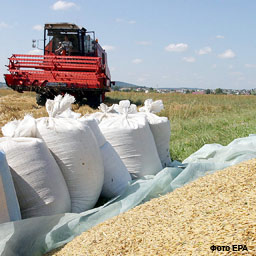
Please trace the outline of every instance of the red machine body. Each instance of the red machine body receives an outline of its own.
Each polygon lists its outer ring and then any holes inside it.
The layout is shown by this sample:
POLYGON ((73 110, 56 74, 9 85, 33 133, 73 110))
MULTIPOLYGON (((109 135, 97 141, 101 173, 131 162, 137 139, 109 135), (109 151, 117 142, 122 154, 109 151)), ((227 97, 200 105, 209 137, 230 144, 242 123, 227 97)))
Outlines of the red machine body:
POLYGON ((68 93, 74 95, 77 102, 81 102, 85 97, 89 105, 97 107, 104 99, 105 92, 110 91, 111 83, 111 78, 109 69, 107 63, 107 54, 98 43, 98 41, 88 35, 92 33, 95 38, 94 32, 87 32, 85 28, 80 28, 74 24, 64 23, 56 23, 54 24, 45 24, 44 41, 44 55, 15 54, 10 57, 8 68, 10 73, 5 75, 6 84, 14 90, 19 92, 28 91, 34 91, 38 94, 37 98, 38 104, 44 105, 47 98, 54 98, 55 95, 68 93), (61 55, 56 54, 58 47, 67 35, 73 47, 70 54, 66 55, 66 51, 62 51, 61 55), (49 36, 48 43, 46 37, 49 36))

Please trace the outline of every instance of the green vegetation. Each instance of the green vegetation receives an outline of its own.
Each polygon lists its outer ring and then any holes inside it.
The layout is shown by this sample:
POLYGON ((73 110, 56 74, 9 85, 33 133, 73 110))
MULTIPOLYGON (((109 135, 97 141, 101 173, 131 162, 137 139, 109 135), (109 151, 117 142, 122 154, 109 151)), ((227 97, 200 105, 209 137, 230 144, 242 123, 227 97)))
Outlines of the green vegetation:
POLYGON ((223 90, 221 88, 217 88, 215 91, 215 94, 223 94, 223 90))
POLYGON ((170 146, 172 159, 179 160, 183 160, 191 154, 201 148, 204 144, 217 143, 226 145, 238 137, 244 137, 256 132, 256 113, 255 109, 256 103, 256 97, 243 95, 214 95, 210 94, 204 95, 180 94, 173 93, 171 94, 163 94, 151 93, 147 94, 141 93, 129 93, 113 92, 108 94, 107 103, 117 102, 122 99, 129 99, 134 103, 139 105, 143 104, 144 100, 148 98, 156 99, 162 99, 164 103, 165 108, 159 115, 166 116, 171 120, 171 137, 170 146))

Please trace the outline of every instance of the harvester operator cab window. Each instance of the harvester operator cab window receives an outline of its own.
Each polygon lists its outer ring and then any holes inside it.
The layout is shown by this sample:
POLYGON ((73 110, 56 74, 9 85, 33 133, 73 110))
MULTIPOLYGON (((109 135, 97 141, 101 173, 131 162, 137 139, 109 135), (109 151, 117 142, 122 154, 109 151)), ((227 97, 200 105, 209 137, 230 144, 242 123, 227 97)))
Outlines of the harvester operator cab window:
POLYGON ((78 42, 78 38, 77 33, 55 31, 51 30, 48 30, 48 34, 47 34, 45 50, 46 54, 63 55, 79 55, 78 42))
POLYGON ((87 35, 85 36, 84 45, 85 55, 89 55, 94 54, 94 46, 93 39, 89 36, 91 35, 87 35))
POLYGON ((64 41, 60 41, 58 47, 55 51, 56 54, 59 55, 71 55, 72 49, 73 51, 73 45, 71 41, 69 39, 67 35, 64 36, 64 41))

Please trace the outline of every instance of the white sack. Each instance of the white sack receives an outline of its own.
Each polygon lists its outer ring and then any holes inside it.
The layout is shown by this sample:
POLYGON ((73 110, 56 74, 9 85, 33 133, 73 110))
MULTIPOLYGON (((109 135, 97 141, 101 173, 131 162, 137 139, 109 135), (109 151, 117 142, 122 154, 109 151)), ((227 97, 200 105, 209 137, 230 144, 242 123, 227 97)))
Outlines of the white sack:
POLYGON ((81 123, 87 126, 89 126, 92 131, 93 132, 96 139, 99 147, 102 147, 106 142, 106 140, 104 136, 100 130, 98 124, 98 122, 94 119, 89 117, 89 118, 88 118, 83 117, 78 120, 82 122, 81 123))
POLYGON ((56 118, 69 118, 74 119, 78 121, 81 121, 81 124, 83 124, 87 127, 88 125, 93 132, 99 147, 103 146, 106 142, 106 140, 102 133, 101 132, 98 126, 98 120, 94 118, 89 115, 81 117, 81 114, 75 112, 70 109, 67 109, 59 115, 56 116, 56 118))
POLYGON ((20 210, 19 205, 17 198, 16 193, 11 175, 9 167, 7 163, 6 158, 4 152, 0 151, 0 224, 6 222, 20 220, 21 218, 20 210))
POLYGON ((21 211, 22 218, 26 218, 38 216, 42 216, 70 212, 71 207, 70 204, 70 198, 67 187, 60 170, 57 164, 45 144, 41 139, 33 138, 15 138, 5 137, 0 139, 0 148, 5 152, 8 163, 10 167, 21 211))
POLYGON ((124 191, 128 184, 131 180, 131 176, 128 171, 128 170, 124 164, 120 157, 112 146, 109 142, 107 142, 100 148, 103 160, 104 168, 104 181, 102 190, 101 194, 102 196, 107 198, 111 198, 115 197, 119 195, 124 191))
POLYGON ((72 212, 78 213, 93 208, 97 201, 101 192, 104 176, 103 164, 100 151, 95 137, 89 126, 83 125, 77 120, 69 118, 55 118, 55 116, 60 114, 70 107, 72 96, 67 95, 60 101, 47 101, 46 106, 50 117, 37 119, 37 137, 43 138, 56 160, 62 172, 70 194, 72 212), (67 99, 67 105, 65 102, 67 99))
POLYGON ((115 111, 120 114, 126 114, 124 113, 128 112, 128 114, 133 114, 137 113, 137 106, 134 104, 130 104, 130 101, 128 100, 123 100, 118 103, 120 104, 113 104, 112 106, 115 111))
POLYGON ((101 103, 99 107, 100 112, 96 112, 94 113, 85 115, 85 117, 89 117, 97 120, 97 121, 99 124, 102 120, 116 116, 117 114, 116 110, 114 109, 114 105, 113 105, 110 107, 109 108, 106 104, 102 103, 101 103))
POLYGON ((162 166, 158 155, 153 136, 150 130, 149 125, 145 117, 141 115, 135 114, 128 114, 129 109, 130 108, 126 106, 123 111, 124 115, 119 115, 114 117, 102 120, 99 126, 103 134, 107 140, 113 147, 119 155, 122 160, 127 168, 133 179, 142 177, 149 174, 153 175, 162 169, 162 166))
POLYGON ((144 104, 144 107, 140 108, 139 111, 145 115, 149 123, 151 131, 152 131, 157 149, 163 168, 164 167, 170 166, 171 163, 169 146, 170 140, 171 129, 170 126, 170 122, 167 117, 160 117, 154 114, 158 112, 159 112, 163 109, 163 105, 162 100, 153 101, 152 99, 147 99, 144 104))
POLYGON ((121 194, 131 180, 131 177, 127 169, 117 153, 114 149, 106 140, 104 136, 100 130, 96 120, 94 119, 82 117, 82 118, 78 120, 82 122, 81 123, 89 126, 93 132, 100 148, 101 155, 103 160, 104 170, 104 178, 103 187, 101 193, 102 196, 108 198, 112 198, 121 194))
POLYGON ((1 129, 4 136, 9 137, 35 137, 36 135, 36 120, 30 115, 25 115, 25 116, 23 120, 17 120, 11 121, 4 125, 1 129))

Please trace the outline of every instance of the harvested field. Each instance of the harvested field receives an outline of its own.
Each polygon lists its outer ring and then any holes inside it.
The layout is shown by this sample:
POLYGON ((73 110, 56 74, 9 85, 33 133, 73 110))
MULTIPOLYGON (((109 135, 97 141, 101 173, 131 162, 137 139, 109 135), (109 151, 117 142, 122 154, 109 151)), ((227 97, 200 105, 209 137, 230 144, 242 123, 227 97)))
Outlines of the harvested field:
POLYGON ((63 247, 59 250, 55 250, 47 255, 136 255, 256 255, 256 160, 254 159, 201 178, 160 198, 154 199, 127 212, 111 219, 85 232, 63 247), (210 248, 212 245, 231 246, 231 251, 212 252, 210 248), (233 252, 232 245, 246 245, 248 251, 241 252, 233 252))
MULTIPOLYGON (((37 105, 36 100, 36 94, 34 93, 26 92, 22 94, 17 93, 10 90, 0 90, 0 127, 6 124, 6 123, 15 119, 22 119, 26 114, 30 114, 36 118, 48 116, 45 107, 37 105)), ((88 106, 84 106, 80 107, 76 104, 73 105, 73 110, 84 115, 85 114, 94 112, 94 110, 88 106)), ((2 133, 0 129, 0 136, 2 136, 2 133)))

